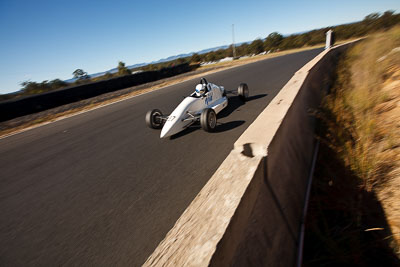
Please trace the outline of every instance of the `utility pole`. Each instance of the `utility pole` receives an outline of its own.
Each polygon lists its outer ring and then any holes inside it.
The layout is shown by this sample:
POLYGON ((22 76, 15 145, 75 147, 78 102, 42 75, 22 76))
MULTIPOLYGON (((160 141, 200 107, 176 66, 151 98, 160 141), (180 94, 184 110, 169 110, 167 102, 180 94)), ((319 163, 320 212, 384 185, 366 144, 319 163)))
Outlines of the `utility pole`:
POLYGON ((237 58, 236 57, 235 47, 234 34, 234 24, 232 24, 232 43, 233 55, 233 59, 237 58))

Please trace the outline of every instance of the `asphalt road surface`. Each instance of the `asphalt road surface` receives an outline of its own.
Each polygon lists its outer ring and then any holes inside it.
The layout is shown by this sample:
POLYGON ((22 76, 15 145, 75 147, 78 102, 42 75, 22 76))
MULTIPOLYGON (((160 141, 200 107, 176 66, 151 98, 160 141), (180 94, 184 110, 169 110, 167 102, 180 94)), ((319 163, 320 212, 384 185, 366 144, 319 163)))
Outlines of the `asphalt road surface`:
POLYGON ((224 86, 228 90, 234 90, 242 82, 247 82, 250 90, 250 100, 244 104, 235 96, 231 95, 229 107, 219 115, 217 133, 207 133, 195 126, 171 138, 159 139, 160 131, 147 128, 144 120, 147 110, 157 108, 168 114, 180 103, 182 99, 193 91, 198 79, 192 80, 79 115, 0 140, 0 266, 140 266, 153 251, 232 149, 233 144, 297 70, 319 53, 321 49, 307 51, 261 61, 206 76, 208 81, 224 86))

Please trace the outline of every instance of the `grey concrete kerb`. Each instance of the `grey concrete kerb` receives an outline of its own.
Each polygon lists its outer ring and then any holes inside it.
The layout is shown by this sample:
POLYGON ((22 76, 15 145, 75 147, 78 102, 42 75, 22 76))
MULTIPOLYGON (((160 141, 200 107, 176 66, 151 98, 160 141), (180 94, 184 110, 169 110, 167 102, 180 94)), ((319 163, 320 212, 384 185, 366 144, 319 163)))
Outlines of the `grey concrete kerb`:
POLYGON ((185 211, 164 239, 148 259, 143 266, 207 266, 215 252, 219 243, 226 231, 236 210, 242 199, 260 164, 262 157, 257 157, 249 158, 239 153, 231 152, 216 172, 185 211))
POLYGON ((286 114, 298 93, 310 70, 313 67, 329 52, 329 50, 325 50, 305 65, 298 71, 295 74, 281 90, 264 110, 248 128, 239 138, 234 145, 234 149, 238 152, 243 152, 246 154, 247 147, 250 146, 253 155, 267 156, 268 152, 268 147, 280 126, 286 114))

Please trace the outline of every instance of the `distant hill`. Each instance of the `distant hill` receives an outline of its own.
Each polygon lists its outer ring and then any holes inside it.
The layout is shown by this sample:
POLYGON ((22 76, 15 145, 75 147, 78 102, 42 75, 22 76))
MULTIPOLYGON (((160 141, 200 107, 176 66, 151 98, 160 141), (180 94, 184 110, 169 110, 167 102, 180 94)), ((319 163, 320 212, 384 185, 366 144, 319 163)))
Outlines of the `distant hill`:
MULTIPOLYGON (((221 49, 226 49, 231 45, 222 45, 224 46, 220 46, 206 49, 200 51, 187 53, 185 54, 181 54, 162 59, 148 63, 140 63, 132 65, 127 66, 128 69, 133 69, 145 66, 151 64, 163 63, 164 62, 170 61, 181 58, 189 57, 196 53, 199 54, 203 54, 221 49)), ((89 74, 89 77, 92 78, 98 77, 106 74, 107 73, 115 73, 118 71, 116 67, 107 71, 100 72, 92 74, 89 74)), ((68 83, 72 83, 72 82, 76 81, 76 78, 70 78, 72 79, 64 80, 64 81, 68 83)), ((244 42, 236 44, 236 46, 239 46, 244 43, 251 43, 251 41, 249 42, 244 42)))

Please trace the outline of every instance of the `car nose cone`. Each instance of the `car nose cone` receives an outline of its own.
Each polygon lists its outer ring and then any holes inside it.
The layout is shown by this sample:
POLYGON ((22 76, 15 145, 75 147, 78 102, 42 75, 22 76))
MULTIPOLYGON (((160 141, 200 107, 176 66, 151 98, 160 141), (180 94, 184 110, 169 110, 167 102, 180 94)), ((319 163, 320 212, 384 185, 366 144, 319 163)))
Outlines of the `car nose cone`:
POLYGON ((160 136, 160 138, 165 138, 171 136, 176 133, 177 133, 182 130, 182 126, 177 122, 167 121, 162 129, 160 136))
POLYGON ((160 135, 160 138, 164 138, 168 137, 170 135, 167 136, 167 131, 163 129, 166 129, 164 128, 163 128, 160 135))
POLYGON ((170 126, 169 128, 168 126, 168 130, 165 126, 166 126, 165 124, 164 127, 162 129, 160 136, 160 138, 165 138, 169 136, 171 135, 167 135, 169 131, 170 126))

